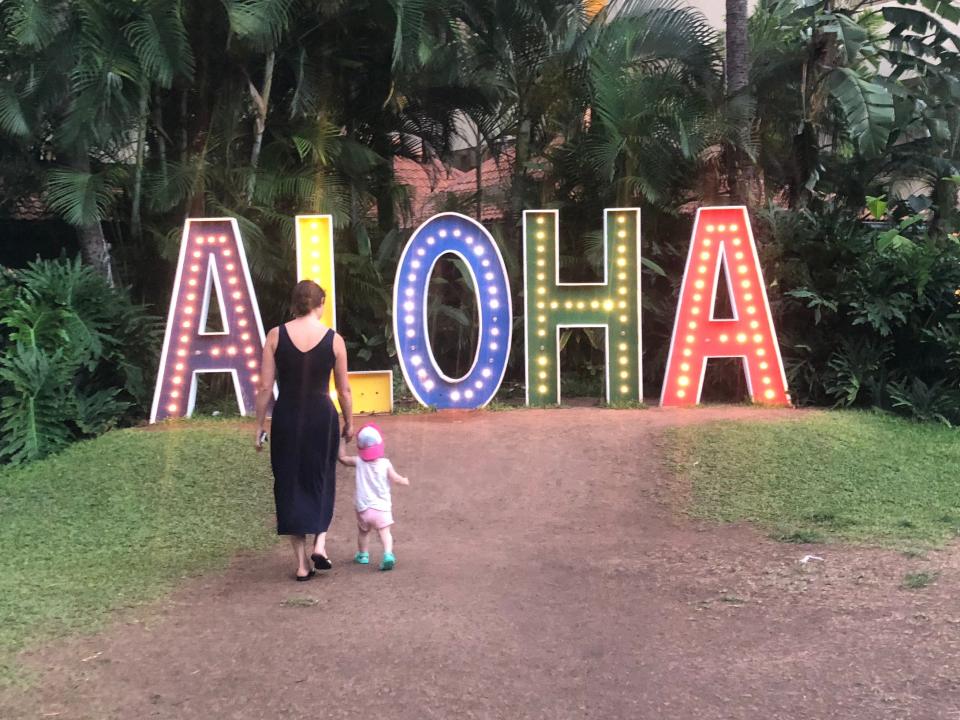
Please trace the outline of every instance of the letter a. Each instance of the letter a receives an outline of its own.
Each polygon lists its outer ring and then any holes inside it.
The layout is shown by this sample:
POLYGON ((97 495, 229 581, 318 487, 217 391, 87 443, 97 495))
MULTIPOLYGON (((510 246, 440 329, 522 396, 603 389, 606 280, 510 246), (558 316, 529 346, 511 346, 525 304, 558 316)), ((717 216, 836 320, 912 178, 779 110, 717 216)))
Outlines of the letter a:
POLYGON ((707 358, 732 357, 742 359, 751 400, 772 405, 789 405, 785 374, 751 227, 745 207, 713 207, 698 210, 682 285, 661 397, 661 406, 686 406, 699 404, 707 358), (717 319, 714 315, 721 268, 725 271, 732 310, 732 319, 717 319))
POLYGON ((255 386, 259 378, 260 352, 264 339, 262 323, 237 222, 231 218, 217 219, 188 219, 185 224, 151 414, 151 422, 173 417, 190 416, 194 408, 198 373, 231 373, 240 411, 246 416, 254 413, 255 386), (211 292, 216 292, 222 319, 222 330, 210 332, 206 330, 211 292))

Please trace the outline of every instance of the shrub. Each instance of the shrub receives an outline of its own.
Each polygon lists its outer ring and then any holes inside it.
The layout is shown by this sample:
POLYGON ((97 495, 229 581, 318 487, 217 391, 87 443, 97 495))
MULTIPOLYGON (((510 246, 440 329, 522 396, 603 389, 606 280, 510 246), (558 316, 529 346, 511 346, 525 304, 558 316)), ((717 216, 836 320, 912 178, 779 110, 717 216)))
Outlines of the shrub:
POLYGON ((144 309, 132 303, 127 292, 112 288, 92 269, 77 261, 38 261, 19 271, 4 270, 0 282, 0 408, 0 460, 17 463, 33 460, 59 450, 73 440, 100 434, 146 409, 149 392, 145 374, 154 362, 161 330, 158 321, 145 313, 144 309))
POLYGON ((920 216, 908 212, 884 222, 865 223, 852 212, 824 204, 819 212, 770 210, 763 215, 779 248, 779 274, 784 296, 778 324, 791 388, 798 403, 858 407, 872 406, 891 410, 919 420, 935 420, 949 424, 960 422, 960 306, 960 238, 946 229, 926 225, 920 216))

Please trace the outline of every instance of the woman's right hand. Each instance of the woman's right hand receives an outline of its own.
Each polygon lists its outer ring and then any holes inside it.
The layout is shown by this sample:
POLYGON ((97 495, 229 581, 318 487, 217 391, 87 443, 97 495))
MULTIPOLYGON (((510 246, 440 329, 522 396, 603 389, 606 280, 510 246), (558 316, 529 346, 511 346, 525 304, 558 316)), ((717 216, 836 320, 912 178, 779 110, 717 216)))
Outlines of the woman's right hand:
POLYGON ((345 441, 349 443, 353 438, 354 433, 351 420, 344 423, 342 431, 342 437, 345 441))

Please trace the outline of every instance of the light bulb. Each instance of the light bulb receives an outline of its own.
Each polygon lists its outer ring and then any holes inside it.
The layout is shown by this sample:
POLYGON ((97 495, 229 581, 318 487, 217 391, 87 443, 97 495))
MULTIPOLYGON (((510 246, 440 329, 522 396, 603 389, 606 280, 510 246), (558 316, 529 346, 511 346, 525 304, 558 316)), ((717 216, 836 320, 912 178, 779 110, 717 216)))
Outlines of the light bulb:
POLYGON ((411 357, 411 363, 415 366, 420 366, 422 363, 422 357, 419 355, 415 355, 411 357))
POLYGON ((427 391, 431 391, 434 389, 435 385, 434 381, 429 379, 425 381, 424 381, 423 385, 424 387, 427 391))
POLYGON ((745 343, 747 340, 747 335, 744 333, 739 333, 736 337, 738 343, 745 343))
POLYGON ((546 356, 540 356, 538 359, 538 364, 542 366, 546 366, 548 363, 546 356))
POLYGON ((710 254, 708 251, 704 251, 700 253, 700 258, 705 261, 709 259, 710 258, 710 254))
POLYGON ((548 387, 542 384, 538 386, 538 392, 541 394, 545 394, 547 391, 548 387))
POLYGON ((411 267, 415 269, 419 269, 421 266, 421 262, 418 260, 413 260, 411 263, 411 267))
POLYGON ((481 371, 481 375, 485 378, 489 378, 492 374, 492 372, 489 368, 485 368, 481 371))
POLYGON ((178 409, 178 405, 172 403, 166 407, 169 413, 176 413, 178 409))
POLYGON ((690 382, 690 377, 684 375, 679 376, 677 381, 680 386, 684 387, 688 386, 690 382))
POLYGON ((460 400, 461 396, 460 392, 456 390, 453 390, 450 395, 451 399, 456 402, 460 400))
POLYGON ((464 396, 468 399, 472 399, 474 395, 474 394, 473 390, 469 389, 464 392, 464 396))
POLYGON ((725 334, 721 334, 719 337, 719 341, 724 343, 728 341, 729 340, 729 336, 725 334))
POLYGON ((765 397, 770 400, 774 399, 775 397, 775 393, 773 389, 767 389, 765 393, 765 397))
POLYGON ((686 391, 681 389, 676 392, 676 396, 681 399, 685 397, 686 395, 686 391))

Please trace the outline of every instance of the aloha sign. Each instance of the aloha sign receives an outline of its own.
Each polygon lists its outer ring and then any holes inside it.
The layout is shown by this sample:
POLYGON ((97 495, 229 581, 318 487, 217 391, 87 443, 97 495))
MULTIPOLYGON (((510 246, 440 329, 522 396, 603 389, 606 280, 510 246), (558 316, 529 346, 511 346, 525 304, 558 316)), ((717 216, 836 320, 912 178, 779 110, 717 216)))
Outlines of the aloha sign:
MULTIPOLYGON (((455 213, 441 213, 428 220, 412 234, 401 255, 394 284, 393 317, 397 356, 406 384, 420 403, 442 409, 483 407, 495 397, 505 373, 513 339, 513 311, 509 278, 499 248, 488 231, 474 219, 455 213), (479 308, 478 344, 471 369, 461 378, 447 377, 435 360, 426 322, 428 285, 435 264, 445 255, 458 256, 470 274, 479 308)), ((684 273, 660 402, 662 406, 698 405, 708 358, 740 358, 752 401, 783 406, 791 402, 754 237, 745 207, 705 207, 698 211, 684 273), (715 317, 717 291, 725 280, 732 311, 728 317, 715 317)), ((604 279, 596 283, 564 283, 559 278, 559 213, 548 210, 525 211, 523 224, 524 336, 527 405, 552 405, 560 403, 560 334, 564 328, 591 327, 604 329, 606 340, 606 392, 608 403, 642 401, 640 209, 633 208, 604 210, 604 279)), ((184 228, 150 421, 192 414, 200 373, 227 373, 231 375, 240 411, 252 415, 264 331, 238 224, 233 218, 187 219, 184 228), (221 329, 207 330, 212 297, 220 308, 221 329)), ((296 217, 297 279, 313 279, 329 292, 323 320, 331 327, 337 328, 332 217, 320 215, 296 217)), ((389 411, 392 406, 392 372, 350 373, 358 412, 389 411)))

